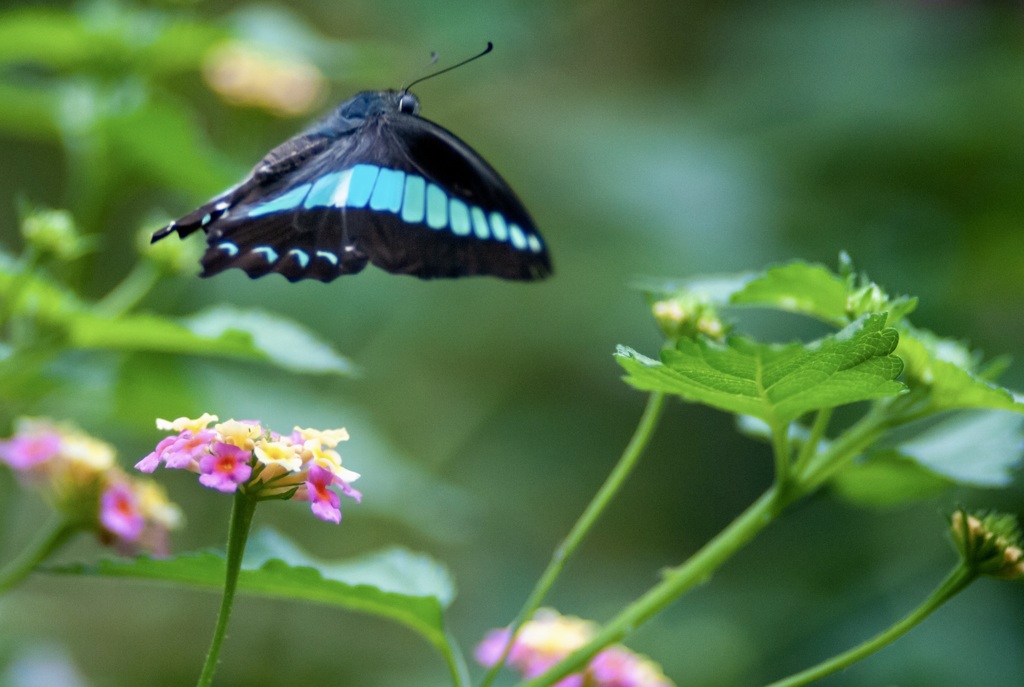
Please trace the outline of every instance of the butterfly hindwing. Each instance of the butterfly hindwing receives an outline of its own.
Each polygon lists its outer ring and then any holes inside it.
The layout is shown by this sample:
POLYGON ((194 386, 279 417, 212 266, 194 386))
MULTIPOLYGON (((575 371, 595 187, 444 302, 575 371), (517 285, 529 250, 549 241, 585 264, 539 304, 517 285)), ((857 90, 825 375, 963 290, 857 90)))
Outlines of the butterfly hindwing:
POLYGON ((518 280, 540 279, 550 273, 550 263, 544 243, 525 209, 505 182, 477 153, 447 130, 396 106, 401 94, 394 92, 364 92, 352 98, 326 119, 272 150, 243 182, 154 235, 154 241, 175 230, 182 236, 201 228, 207 235, 208 249, 202 260, 204 277, 236 266, 254 278, 276 271, 292 281, 310 278, 326 281, 362 270, 368 261, 390 272, 427 278, 489 275, 518 280))

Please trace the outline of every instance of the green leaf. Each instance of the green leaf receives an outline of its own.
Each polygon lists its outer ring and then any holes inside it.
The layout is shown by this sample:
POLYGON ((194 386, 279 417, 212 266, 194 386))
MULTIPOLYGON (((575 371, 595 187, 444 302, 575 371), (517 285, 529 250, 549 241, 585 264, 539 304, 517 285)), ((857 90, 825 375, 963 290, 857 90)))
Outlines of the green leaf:
POLYGON ((652 360, 626 347, 619 347, 616 356, 628 373, 627 382, 639 389, 677 394, 689 401, 704 403, 728 412, 750 415, 763 420, 773 426, 794 420, 809 411, 895 395, 906 388, 894 380, 902 371, 902 361, 891 354, 898 342, 897 330, 884 327, 885 314, 864 317, 836 334, 808 344, 767 345, 736 336, 721 344, 703 339, 679 341, 676 348, 662 351, 662 362, 652 360))
POLYGON ((86 312, 69 315, 66 322, 70 344, 78 348, 135 351, 147 351, 215 357, 224 357, 267 362, 287 370, 301 373, 355 375, 354 365, 307 329, 295 322, 258 310, 241 311, 228 307, 210 309, 181 323, 165 317, 147 314, 105 317, 86 312))
POLYGON ((833 478, 830 485, 841 498, 858 505, 883 508, 926 499, 934 496, 950 488, 954 482, 910 459, 890 451, 873 453, 869 459, 856 462, 846 467, 833 478))
POLYGON ((252 344, 267 360, 284 369, 302 373, 351 375, 356 373, 354 365, 305 327, 293 321, 265 311, 254 309, 244 310, 228 306, 217 306, 187 319, 186 324, 191 331, 201 336, 215 339, 231 336, 245 335, 251 340, 252 344))
POLYGON ((811 316, 840 327, 865 314, 888 312, 890 325, 898 322, 915 309, 918 299, 904 296, 892 298, 879 286, 862 274, 858 277, 853 271, 852 265, 844 264, 844 276, 836 274, 822 265, 796 261, 769 269, 761 278, 752 280, 732 297, 732 304, 763 305, 811 316))
POLYGON ((1024 403, 1018 402, 1011 392, 972 373, 977 362, 966 348, 956 342, 939 338, 922 330, 909 330, 901 335, 900 343, 897 353, 905 361, 908 384, 912 390, 927 393, 927 407, 930 412, 939 412, 944 410, 977 408, 1000 409, 1024 413, 1024 403))
MULTIPOLYGON (((402 624, 423 636, 443 652, 448 651, 443 612, 453 595, 453 584, 445 568, 427 556, 395 548, 344 561, 324 561, 308 554, 282 535, 272 531, 260 531, 250 539, 238 582, 238 592, 252 596, 307 601, 388 618, 402 624)), ((75 564, 47 568, 49 572, 155 580, 218 591, 224 586, 225 561, 222 553, 203 552, 180 555, 169 559, 106 559, 93 564, 75 564)))
POLYGON ((840 326, 844 325, 849 321, 847 313, 847 299, 849 290, 847 281, 822 265, 795 262, 769 269, 761 278, 752 280, 732 296, 732 303, 737 304, 771 305, 780 309, 809 315, 840 326))

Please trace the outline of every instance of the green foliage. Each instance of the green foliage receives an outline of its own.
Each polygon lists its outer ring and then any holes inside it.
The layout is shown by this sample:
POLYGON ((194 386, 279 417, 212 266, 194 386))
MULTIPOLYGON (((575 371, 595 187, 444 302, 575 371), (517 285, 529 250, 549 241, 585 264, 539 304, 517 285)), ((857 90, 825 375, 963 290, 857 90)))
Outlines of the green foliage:
MULTIPOLYGON (((448 650, 442 611, 453 598, 453 583, 446 569, 427 556, 396 548, 370 553, 351 560, 322 560, 312 556, 282 534, 266 529, 254 534, 250 540, 239 577, 239 592, 250 596, 304 601, 388 618, 413 630, 444 652, 448 650)), ((181 555, 167 559, 105 559, 92 564, 78 564, 53 567, 51 573, 89 575, 152 580, 218 591, 222 588, 225 574, 224 553, 207 552, 181 555)))
POLYGON ((755 306, 794 313, 823 321, 842 329, 810 343, 764 344, 732 332, 723 342, 697 333, 662 350, 658 362, 622 346, 616 357, 628 373, 626 380, 637 388, 671 394, 761 421, 763 425, 744 421, 746 431, 799 447, 799 452, 781 457, 783 472, 811 487, 834 477, 840 495, 867 505, 889 505, 924 498, 955 484, 989 487, 1005 487, 1024 456, 1022 404, 989 378, 993 372, 963 345, 914 327, 906 318, 916 305, 917 298, 888 296, 882 288, 854 270, 849 257, 842 255, 838 275, 823 266, 797 261, 739 278, 649 284, 656 297, 686 302, 696 298, 741 313, 740 306, 755 306), (842 432, 833 441, 799 422, 804 416, 859 402, 868 402, 860 421, 846 433, 859 438, 853 448, 841 442, 842 432))
MULTIPOLYGON (((729 47, 727 60, 686 42, 691 83, 729 85, 720 91, 679 94, 679 40, 650 41, 651 30, 679 33, 662 6, 622 13, 609 6, 575 25, 546 5, 484 9, 318 5, 307 13, 334 35, 359 30, 361 43, 322 35, 292 7, 243 6, 227 15, 208 5, 89 0, 64 7, 0 10, 0 133, 10 138, 6 189, 61 206, 21 212, 21 237, 0 222, 0 426, 25 413, 91 413, 132 456, 153 418, 213 405, 291 419, 317 413, 351 426, 368 499, 354 517, 379 521, 345 541, 360 550, 407 536, 444 542, 454 569, 491 577, 463 582, 478 607, 509 607, 522 586, 503 577, 540 566, 537 550, 560 537, 577 472, 593 470, 596 448, 614 444, 633 399, 616 388, 605 367, 583 364, 586 343, 628 341, 615 355, 630 385, 737 415, 739 427, 775 450, 777 497, 758 513, 760 527, 824 484, 846 501, 872 507, 894 507, 1010 486, 1024 457, 1020 398, 997 382, 1005 360, 986 361, 965 343, 913 326, 908 317, 968 329, 993 349, 1019 340, 1020 240, 1019 66, 1005 21, 988 22, 1007 38, 1001 46, 976 44, 993 9, 970 8, 970 16, 899 10, 880 19, 874 10, 775 10, 697 9, 685 22, 729 47), (559 242, 566 278, 531 292, 467 283, 468 299, 431 284, 411 293, 373 281, 333 285, 329 304, 299 285, 192 280, 201 240, 167 241, 136 256, 130 248, 172 215, 230 184, 271 145, 301 125, 274 121, 279 115, 310 117, 327 99, 300 113, 233 100, 208 81, 219 48, 238 45, 259 57, 296 59, 352 89, 400 83, 448 31, 458 51, 486 26, 511 32, 513 78, 428 84, 453 104, 448 114, 479 123, 472 136, 498 130, 493 150, 516 146, 510 178, 559 242), (925 297, 892 296, 841 257, 838 270, 798 260, 755 273, 646 283, 652 303, 676 299, 661 324, 667 340, 659 353, 631 323, 633 305, 613 287, 641 268, 689 274, 709 264, 733 269, 788 255, 795 244, 808 258, 825 259, 845 244, 876 272, 903 279, 925 297), (806 342, 789 332, 766 343, 747 324, 757 318, 783 325, 807 317, 806 342), (373 36, 375 16, 383 33, 415 27, 425 45, 389 51, 373 36), (369 382, 339 386, 356 368, 338 349, 360 344, 369 382), (614 34, 630 57, 608 71, 600 45, 614 34), (638 85, 657 82, 656 96, 635 108, 638 85), (516 106, 507 117, 489 103, 510 93, 516 106), (661 61, 663 71, 638 77, 629 69, 661 61), (531 546, 505 544, 508 522, 531 546), (396 461, 403 448, 417 451, 417 464, 396 461), (736 69, 741 63, 758 65, 754 80, 736 69), (827 44, 825 60, 804 57, 827 44), (723 71, 691 78, 709 64, 723 71), (523 418, 545 418, 539 430, 523 418)), ((321 560, 266 531, 251 539, 239 591, 379 615, 413 629, 455 662, 444 615, 454 591, 447 571, 429 558, 392 548, 347 561, 321 560)), ((684 466, 721 444, 702 434, 661 459, 679 475, 634 476, 651 509, 630 514, 674 553, 704 490, 684 466), (666 500, 657 491, 680 475, 691 486, 666 500)), ((807 658, 806 642, 749 640, 747 581, 730 592, 725 579, 719 651, 735 673, 704 666, 708 684, 763 683, 754 667, 807 658)), ((224 558, 201 553, 63 567, 61 573, 155 580, 204 590, 222 586, 224 558)), ((826 561, 817 572, 852 597, 883 596, 870 585, 885 574, 839 573, 826 561)), ((790 598, 796 574, 774 571, 760 558, 758 599, 790 598)), ((587 567, 572 598, 619 598, 597 566, 587 567)), ((766 553, 770 564, 799 557, 810 588, 822 590, 805 550, 766 553)), ((630 586, 645 574, 629 548, 616 579, 630 586)), ((763 470, 734 472, 735 494, 762 487, 763 470)), ((703 582, 728 555, 677 570, 703 582)), ((6 474, 0 516, 21 523, 6 474)), ((53 602, 63 624, 76 586, 68 579, 69 595, 53 602)), ((85 632, 78 654, 101 652, 100 640, 85 632)), ((187 537, 201 540, 208 521, 196 518, 187 537)), ((986 639, 964 648, 984 663, 986 639)), ((331 651, 330 667, 359 657, 331 651)), ((483 621, 473 616, 465 635, 475 637, 483 621)), ((102 625, 120 628, 119 608, 102 625)), ((654 612, 621 624, 631 631, 654 612)))
POLYGON ((865 400, 892 396, 904 390, 903 385, 893 380, 902 372, 902 362, 892 354, 898 340, 895 329, 884 327, 885 316, 874 315, 854 324, 834 336, 808 344, 770 345, 737 336, 729 337, 725 345, 705 340, 680 340, 674 348, 663 350, 660 364, 627 348, 620 348, 617 354, 620 363, 630 374, 627 381, 639 389, 677 394, 690 401, 704 403, 729 412, 754 416, 772 425, 791 422, 808 412, 865 400))

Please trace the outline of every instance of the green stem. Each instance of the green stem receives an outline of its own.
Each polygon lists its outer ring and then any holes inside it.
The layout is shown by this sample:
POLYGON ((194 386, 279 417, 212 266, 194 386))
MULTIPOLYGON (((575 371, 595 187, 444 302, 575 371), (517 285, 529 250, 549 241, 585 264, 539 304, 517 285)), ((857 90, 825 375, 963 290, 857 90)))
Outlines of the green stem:
POLYGON ((467 687, 470 683, 468 667, 456 641, 447 633, 445 633, 445 641, 440 648, 450 672, 454 687, 467 687))
POLYGON ((797 474, 797 478, 801 485, 800 494, 812 493, 875 441, 886 428, 889 422, 880 406, 876 406, 871 411, 843 433, 829 446, 828 450, 806 461, 806 466, 802 472, 797 474))
POLYGON ((773 440, 773 452, 775 468, 775 482, 779 495, 783 496, 788 493, 792 479, 792 466, 790 453, 789 432, 789 423, 785 423, 780 427, 773 422, 771 429, 773 440))
MULTIPOLYGON (((30 280, 32 271, 38 262, 40 257, 39 252, 31 242, 26 248, 16 264, 15 269, 6 275, 7 288, 5 293, 0 294, 0 335, 7 324, 14 316, 24 291, 30 280)), ((11 341, 18 342, 20 333, 12 323, 11 341)))
POLYGON ((562 570, 567 560, 573 554, 596 521, 628 478, 654 433, 664 407, 665 395, 655 391, 648 398, 647 404, 633 435, 623 452, 618 462, 567 536, 556 549, 551 560, 524 604, 510 626, 509 640, 500 658, 484 677, 481 687, 490 687, 511 649, 515 636, 525 621, 535 613, 562 570))
POLYGON ((720 566, 773 521, 779 513, 778 490, 774 485, 714 538, 680 566, 667 572, 661 581, 605 625, 589 643, 566 658, 542 676, 523 683, 523 687, 547 687, 584 668, 587 662, 603 648, 620 640, 693 587, 705 580, 720 566))
POLYGON ((96 304, 97 309, 110 316, 118 316, 127 312, 148 294, 156 284, 160 276, 160 272, 151 261, 144 260, 136 262, 135 266, 124 279, 110 291, 96 304))
POLYGON ((61 518, 56 518, 37 534, 31 543, 17 556, 0 570, 0 594, 7 592, 21 582, 39 564, 55 552, 73 536, 80 529, 73 524, 61 518))
POLYGON ((798 476, 802 475, 810 462, 816 454, 818 446, 824 436, 833 413, 833 408, 820 409, 816 414, 815 419, 810 430, 808 438, 801 449, 793 468, 793 474, 798 476))
POLYGON ((254 513, 258 500, 256 496, 239 491, 235 495, 230 519, 226 557, 226 572, 224 592, 216 626, 205 663, 201 674, 196 687, 210 687, 216 670, 232 607, 243 556, 254 513))
POLYGON ((921 605, 888 629, 856 647, 797 674, 772 683, 767 687, 799 687, 843 669, 864 658, 895 641, 921 622, 943 604, 965 588, 976 578, 977 573, 961 563, 951 573, 921 605))

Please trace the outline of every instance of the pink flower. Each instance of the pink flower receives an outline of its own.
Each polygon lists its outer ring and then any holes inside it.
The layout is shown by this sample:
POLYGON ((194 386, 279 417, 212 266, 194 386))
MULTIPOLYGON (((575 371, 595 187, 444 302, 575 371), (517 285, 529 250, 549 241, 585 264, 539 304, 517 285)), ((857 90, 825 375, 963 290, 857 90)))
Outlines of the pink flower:
POLYGON ((128 482, 112 482, 104 491, 101 497, 100 512, 100 523, 107 530, 126 542, 134 542, 142 532, 146 524, 146 520, 141 511, 140 503, 136 494, 128 482))
POLYGON ((194 433, 190 430, 183 431, 164 453, 163 458, 166 467, 173 469, 195 469, 204 456, 208 455, 212 443, 218 439, 218 435, 212 430, 204 429, 194 433))
POLYGON ((659 667, 651 661, 638 655, 621 645, 605 648, 591 660, 589 670, 596 685, 600 687, 672 687, 672 683, 663 675, 659 667))
MULTIPOLYGON (((516 669, 527 679, 538 677, 591 639, 597 627, 593 623, 573 617, 563 616, 550 609, 541 609, 520 628, 507 659, 508 665, 516 669)), ((583 671, 569 676, 556 683, 556 687, 673 687, 673 683, 666 678, 656 664, 620 645, 599 652, 583 671)), ((491 630, 476 648, 475 657, 482 665, 493 666, 500 658, 509 638, 509 629, 491 630)))
POLYGON ((204 454, 199 461, 200 476, 199 481, 205 486, 227 493, 236 491, 239 484, 248 480, 252 472, 252 468, 249 464, 250 452, 233 445, 218 442, 213 445, 213 452, 204 454))
POLYGON ((208 427, 217 417, 204 413, 198 420, 182 417, 173 421, 157 420, 158 429, 178 433, 160 440, 155 450, 136 463, 136 469, 150 473, 162 464, 169 469, 185 469, 198 473, 202 485, 227 493, 242 492, 258 500, 287 499, 310 501, 312 512, 320 519, 337 524, 341 520, 340 495, 348 496, 359 502, 362 494, 350 485, 361 475, 342 466, 342 458, 334 448, 349 437, 344 429, 321 430, 296 428, 290 435, 281 435, 255 421, 227 420, 208 427))
POLYGON ((57 455, 61 448, 61 436, 55 432, 45 431, 40 433, 24 434, 18 434, 9 440, 0 442, 0 460, 7 463, 12 469, 20 471, 28 470, 51 459, 57 455))
POLYGON ((179 440, 179 436, 168 436, 159 442, 154 451, 135 464, 135 468, 143 472, 150 473, 154 472, 161 462, 164 462, 164 453, 179 440))
MULTIPOLYGON (((491 667, 499 661, 511 634, 507 628, 491 629, 485 637, 475 649, 474 656, 478 663, 486 667, 491 667)), ((510 662, 514 662, 513 654, 517 645, 513 645, 509 658, 510 662)))
POLYGON ((313 514, 317 517, 328 522, 340 523, 341 518, 340 503, 340 496, 330 488, 335 482, 336 478, 331 471, 315 465, 309 469, 307 481, 307 492, 313 514))

